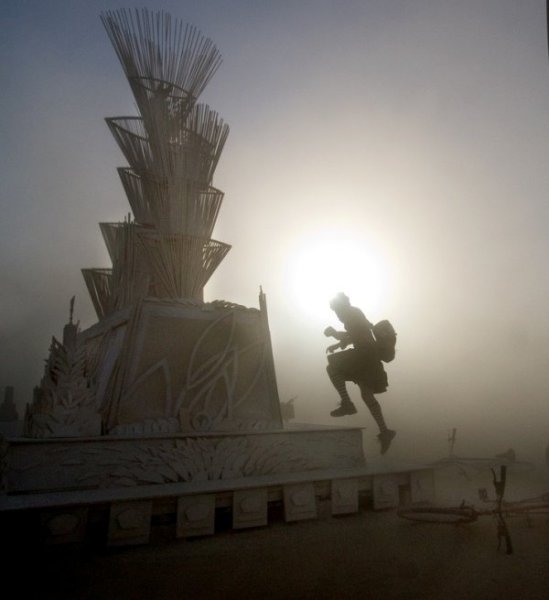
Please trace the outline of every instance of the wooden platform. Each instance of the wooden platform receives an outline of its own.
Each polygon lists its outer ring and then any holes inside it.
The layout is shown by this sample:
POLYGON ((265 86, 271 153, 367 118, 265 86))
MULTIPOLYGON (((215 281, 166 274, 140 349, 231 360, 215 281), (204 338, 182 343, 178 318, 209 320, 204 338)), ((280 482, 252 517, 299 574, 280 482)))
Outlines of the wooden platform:
POLYGON ((336 515, 357 513, 364 506, 375 510, 393 508, 405 501, 430 501, 434 495, 433 471, 428 465, 394 463, 384 458, 367 464, 362 453, 362 433, 360 429, 310 426, 269 432, 221 433, 123 438, 95 438, 67 440, 8 440, 7 464, 4 493, 0 497, 0 517, 3 523, 34 520, 37 538, 46 543, 84 542, 102 522, 107 545, 148 543, 155 522, 172 523, 177 538, 215 534, 219 514, 229 515, 233 529, 267 526, 271 512, 278 508, 286 522, 319 518, 319 502, 329 502, 329 514, 336 515), (235 447, 241 451, 240 460, 234 458, 235 447), (184 454, 191 447, 198 455, 184 454), (174 456, 183 463, 174 465, 174 456))

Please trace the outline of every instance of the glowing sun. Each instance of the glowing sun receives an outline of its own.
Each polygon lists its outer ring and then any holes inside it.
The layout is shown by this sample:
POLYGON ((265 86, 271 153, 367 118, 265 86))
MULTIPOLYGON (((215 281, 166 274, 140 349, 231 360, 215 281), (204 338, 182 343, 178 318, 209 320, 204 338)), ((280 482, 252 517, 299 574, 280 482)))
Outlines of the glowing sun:
POLYGON ((383 258, 368 246, 366 242, 356 238, 332 233, 321 232, 306 239, 295 251, 293 263, 290 269, 291 285, 300 308, 316 318, 330 319, 329 301, 337 292, 344 292, 350 297, 351 303, 363 309, 367 315, 381 311, 387 295, 388 279, 387 267, 383 258))

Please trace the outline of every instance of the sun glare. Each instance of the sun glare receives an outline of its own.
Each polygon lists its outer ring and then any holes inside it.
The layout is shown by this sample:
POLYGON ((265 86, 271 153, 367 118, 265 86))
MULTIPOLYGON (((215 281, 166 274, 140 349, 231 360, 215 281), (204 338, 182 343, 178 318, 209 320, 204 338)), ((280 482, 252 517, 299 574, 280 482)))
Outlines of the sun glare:
POLYGON ((345 292, 350 298, 352 303, 362 308, 366 314, 374 314, 382 310, 387 294, 388 274, 384 259, 369 247, 367 243, 348 236, 320 233, 311 237, 296 250, 291 273, 292 285, 299 306, 313 318, 331 319, 329 301, 337 292, 345 292))

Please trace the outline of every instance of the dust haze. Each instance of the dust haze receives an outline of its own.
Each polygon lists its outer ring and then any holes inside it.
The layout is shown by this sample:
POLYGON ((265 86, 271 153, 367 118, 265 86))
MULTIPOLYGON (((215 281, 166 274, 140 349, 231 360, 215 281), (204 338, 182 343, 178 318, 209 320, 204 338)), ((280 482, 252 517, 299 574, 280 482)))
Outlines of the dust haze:
MULTIPOLYGON (((234 246, 206 288, 206 296, 257 307, 260 284, 266 293, 281 401, 295 397, 296 421, 335 424, 328 414, 338 401, 326 375, 324 327, 338 324, 328 307, 329 297, 315 299, 316 311, 306 310, 295 286, 294 268, 304 239, 321 239, 332 226, 382 256, 389 280, 380 306, 370 306, 368 288, 350 300, 372 321, 390 318, 398 333, 396 360, 388 365, 389 391, 379 396, 389 425, 399 432, 390 452, 396 457, 430 459, 446 455, 448 430, 458 428, 457 453, 489 456, 513 447, 521 459, 539 461, 549 440, 549 298, 548 235, 549 76, 545 6, 534 0, 380 2, 213 2, 186 5, 168 0, 154 4, 197 26, 219 46, 225 60, 203 97, 231 125, 231 132, 213 183, 226 193, 214 236, 234 246)), ((110 265, 97 222, 122 220, 129 209, 115 169, 125 163, 104 123, 104 117, 135 113, 130 91, 98 18, 99 11, 126 5, 118 2, 25 2, 8 2, 2 7, 3 86, 0 237, 2 289, 0 386, 13 385, 21 413, 40 377, 52 334, 59 337, 68 317, 69 297, 76 295, 76 315, 84 329, 97 321, 79 269, 110 265)), ((360 412, 336 423, 364 427, 366 456, 375 451, 374 425, 355 388, 350 390, 360 412)), ((357 268, 357 281, 368 276, 357 268)))

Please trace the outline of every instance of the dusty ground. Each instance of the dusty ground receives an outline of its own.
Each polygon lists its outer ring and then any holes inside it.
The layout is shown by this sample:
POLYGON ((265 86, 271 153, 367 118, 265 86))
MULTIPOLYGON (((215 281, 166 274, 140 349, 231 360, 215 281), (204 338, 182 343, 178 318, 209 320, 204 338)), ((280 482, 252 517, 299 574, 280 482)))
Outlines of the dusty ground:
MULTIPOLYGON (((509 524, 515 548, 511 556, 497 550, 496 526, 491 517, 484 517, 469 525, 456 526, 410 523, 399 518, 394 511, 378 512, 362 510, 359 514, 335 518, 325 514, 319 520, 287 524, 275 513, 268 528, 240 531, 224 530, 211 537, 189 540, 170 539, 170 527, 158 528, 150 545, 117 549, 95 548, 24 548, 12 553, 12 559, 25 567, 23 578, 17 578, 17 596, 48 598, 132 599, 147 598, 264 598, 268 599, 349 598, 404 599, 533 600, 549 598, 549 516, 539 517, 530 522, 524 517, 510 519, 509 524)), ((470 480, 451 472, 438 477, 439 497, 470 496, 479 481, 491 485, 487 472, 470 480)), ((547 478, 533 480, 515 476, 515 486, 509 485, 508 496, 513 500, 525 494, 549 490, 547 478)), ((15 578, 15 570, 6 569, 3 579, 6 590, 6 579, 15 578)))

